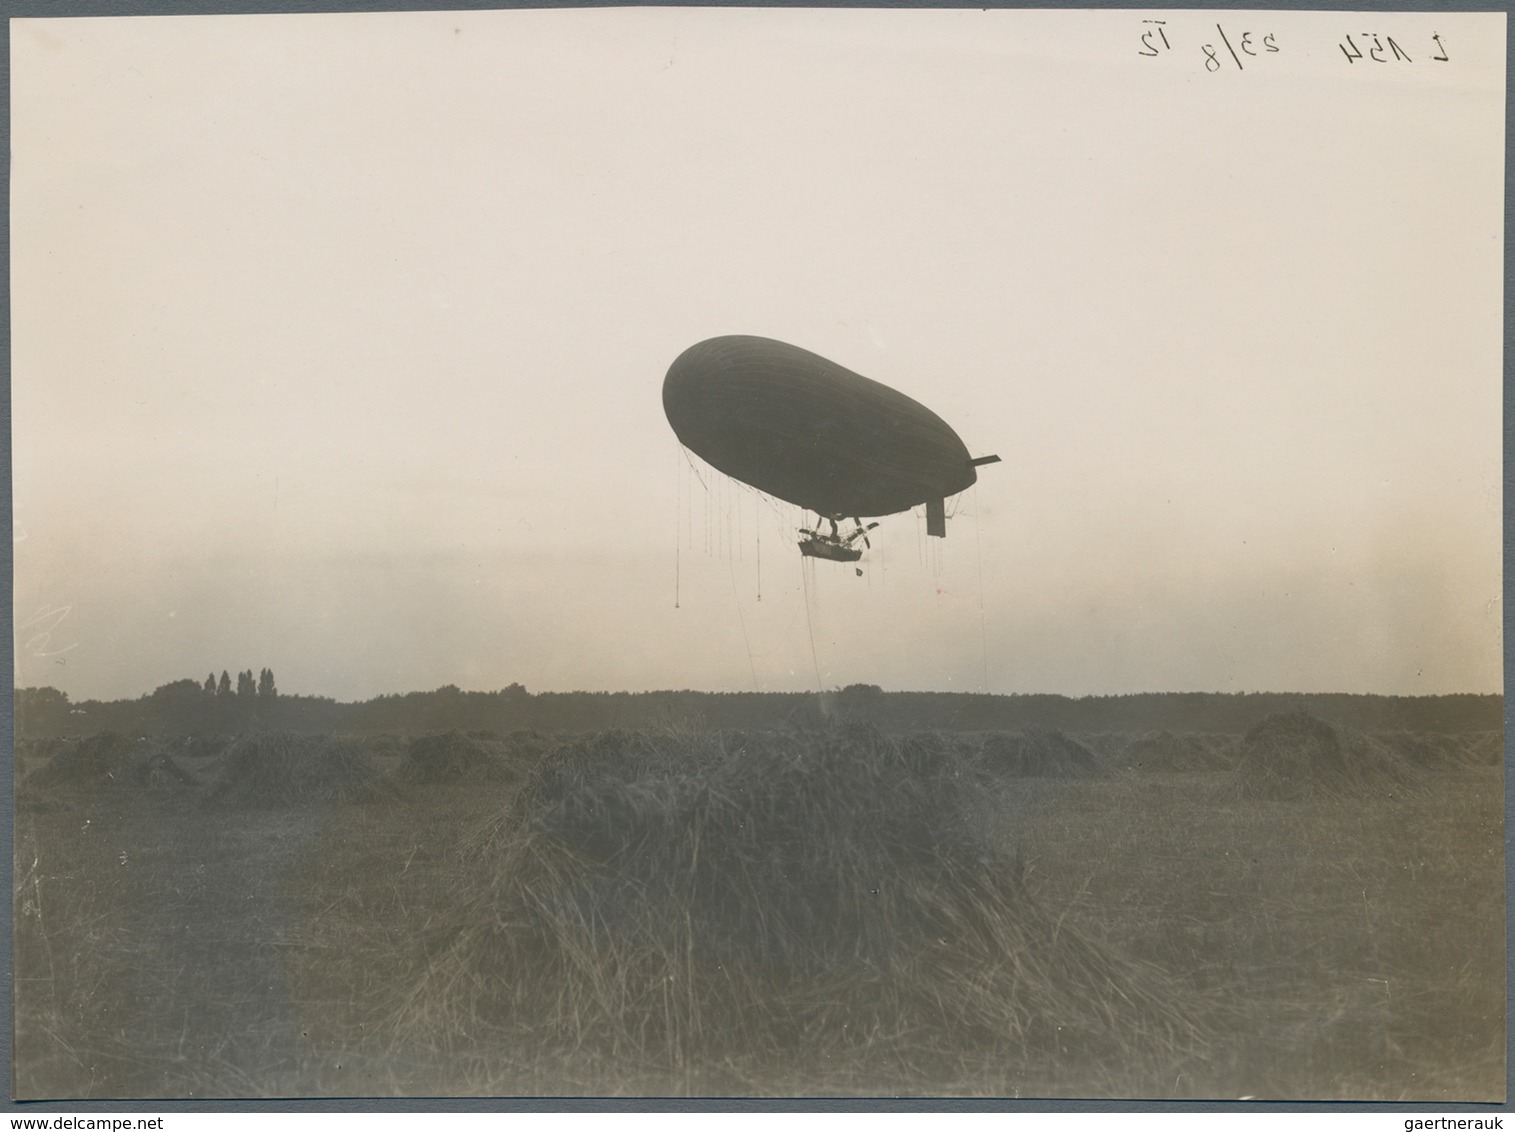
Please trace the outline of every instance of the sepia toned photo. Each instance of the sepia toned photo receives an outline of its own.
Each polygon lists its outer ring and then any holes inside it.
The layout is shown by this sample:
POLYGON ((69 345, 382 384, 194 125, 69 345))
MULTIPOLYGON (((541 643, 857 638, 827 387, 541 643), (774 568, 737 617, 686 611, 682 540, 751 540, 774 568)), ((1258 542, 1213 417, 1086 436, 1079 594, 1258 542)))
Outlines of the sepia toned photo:
POLYGON ((1505 14, 1392 12, 627 7, 10 20, 14 755, 13 1100, 343 1097, 857 1097, 1503 1102, 1506 1040, 1502 591, 1505 14))

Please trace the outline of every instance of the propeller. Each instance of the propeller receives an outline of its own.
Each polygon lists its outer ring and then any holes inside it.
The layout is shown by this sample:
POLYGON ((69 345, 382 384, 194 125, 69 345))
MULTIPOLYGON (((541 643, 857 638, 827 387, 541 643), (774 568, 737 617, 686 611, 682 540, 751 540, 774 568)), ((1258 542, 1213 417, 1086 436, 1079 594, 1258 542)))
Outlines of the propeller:
POLYGON ((854 521, 857 525, 857 530, 849 537, 849 542, 854 541, 861 536, 866 547, 871 549, 871 542, 868 538, 866 532, 871 530, 879 526, 879 522, 876 521, 865 526, 861 522, 860 518, 854 516, 854 521))

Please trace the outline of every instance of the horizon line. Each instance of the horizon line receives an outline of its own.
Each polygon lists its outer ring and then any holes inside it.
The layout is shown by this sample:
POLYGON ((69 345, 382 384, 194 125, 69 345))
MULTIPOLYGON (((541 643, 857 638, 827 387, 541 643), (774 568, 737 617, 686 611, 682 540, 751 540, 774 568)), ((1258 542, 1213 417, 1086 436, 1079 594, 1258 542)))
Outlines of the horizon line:
MULTIPOLYGON (((1395 699, 1422 699, 1468 696, 1504 699, 1504 690, 1492 691, 1392 692, 1388 691, 1288 690, 1149 689, 1123 692, 1003 691, 940 689, 889 689, 857 682, 820 690, 806 689, 784 690, 673 688, 632 689, 551 689, 534 692, 517 683, 498 688, 470 689, 451 684, 396 692, 379 692, 364 698, 342 699, 325 693, 277 691, 274 698, 327 700, 337 703, 360 704, 383 698, 451 692, 461 695, 502 695, 517 687, 526 696, 560 695, 627 696, 662 695, 822 696, 839 694, 853 688, 875 690, 882 695, 931 695, 997 698, 1034 697, 1057 697, 1071 700, 1104 699, 1162 695, 1240 696, 1344 696, 1395 699)), ((93 696, 75 700, 72 694, 50 685, 13 685, 13 693, 51 690, 76 703, 120 703, 149 698, 163 687, 182 682, 201 683, 188 677, 146 692, 107 699, 93 696)), ((228 696, 233 702, 240 697, 234 692, 228 696)))

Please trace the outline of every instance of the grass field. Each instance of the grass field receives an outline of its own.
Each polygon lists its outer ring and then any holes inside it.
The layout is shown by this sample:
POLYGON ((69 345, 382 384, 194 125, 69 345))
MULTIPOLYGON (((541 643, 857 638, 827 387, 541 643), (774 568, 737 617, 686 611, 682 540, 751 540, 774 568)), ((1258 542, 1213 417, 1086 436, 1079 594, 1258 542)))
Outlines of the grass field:
POLYGON ((703 733, 696 728, 566 739, 522 735, 331 741, 263 735, 223 748, 131 740, 23 746, 18 750, 15 858, 15 1089, 20 1098, 609 1094, 1117 1096, 1500 1101, 1505 1087, 1503 780, 1498 736, 1351 736, 1288 720, 1254 736, 882 736, 866 728, 797 735, 703 733), (1264 756, 1290 768, 1285 790, 1250 763, 1264 756), (1316 754, 1279 756, 1291 735, 1316 754))

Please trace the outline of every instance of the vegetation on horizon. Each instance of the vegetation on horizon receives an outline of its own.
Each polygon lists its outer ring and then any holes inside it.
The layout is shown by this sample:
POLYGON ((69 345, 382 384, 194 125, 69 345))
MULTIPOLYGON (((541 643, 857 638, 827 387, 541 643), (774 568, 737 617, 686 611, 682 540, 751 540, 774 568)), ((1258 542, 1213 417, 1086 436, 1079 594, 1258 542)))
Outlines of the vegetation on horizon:
POLYGON ((214 694, 192 679, 178 680, 134 700, 75 702, 53 687, 15 690, 15 732, 22 738, 81 736, 110 730, 139 735, 235 734, 257 729, 320 733, 420 735, 454 730, 598 731, 613 728, 656 728, 666 719, 700 718, 715 728, 808 729, 849 721, 867 722, 888 730, 1013 731, 1035 728, 1085 732, 1169 731, 1242 734, 1270 715, 1306 711, 1360 731, 1483 731, 1503 727, 1503 696, 1470 694, 1411 697, 1315 693, 1156 693, 1079 697, 1033 694, 886 692, 874 685, 856 684, 825 693, 720 693, 683 690, 638 693, 530 692, 517 683, 495 691, 463 691, 454 685, 351 703, 276 691, 270 669, 265 684, 248 670, 239 676, 240 693, 233 693, 224 671, 214 694))

